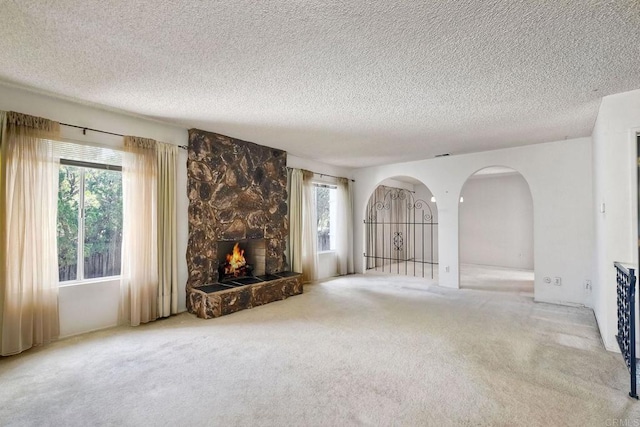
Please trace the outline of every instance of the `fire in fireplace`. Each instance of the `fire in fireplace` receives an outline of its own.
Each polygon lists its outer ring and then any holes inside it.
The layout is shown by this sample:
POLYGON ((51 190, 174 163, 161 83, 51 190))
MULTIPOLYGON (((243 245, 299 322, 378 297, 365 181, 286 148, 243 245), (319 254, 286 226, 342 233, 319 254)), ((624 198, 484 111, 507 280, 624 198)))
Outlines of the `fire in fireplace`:
POLYGON ((217 241, 217 248, 218 270, 218 280, 221 281, 237 279, 243 277, 265 275, 265 269, 266 239, 248 239, 237 241, 217 241))
POLYGON ((249 264, 247 262, 244 256, 245 250, 240 248, 239 243, 235 243, 231 253, 226 254, 226 262, 221 267, 220 272, 221 278, 235 278, 248 276, 252 275, 253 267, 249 264))

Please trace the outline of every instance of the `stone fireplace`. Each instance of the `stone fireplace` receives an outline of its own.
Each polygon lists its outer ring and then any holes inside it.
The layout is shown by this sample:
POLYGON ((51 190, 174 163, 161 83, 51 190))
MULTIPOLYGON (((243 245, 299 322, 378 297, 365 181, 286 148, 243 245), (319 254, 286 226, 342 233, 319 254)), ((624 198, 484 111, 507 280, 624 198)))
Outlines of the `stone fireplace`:
POLYGON ((289 272, 285 252, 288 227, 286 152, 214 133, 191 129, 189 133, 188 161, 189 237, 187 252, 188 281, 187 286, 187 309, 201 317, 214 317, 291 296, 302 292, 299 276, 289 272), (251 274, 256 279, 238 280, 238 278, 221 277, 220 272, 226 262, 226 255, 232 252, 236 242, 243 249, 254 269, 251 274), (239 305, 231 308, 220 306, 225 304, 221 295, 226 295, 227 301, 240 301, 239 305), (241 289, 248 283, 253 289, 241 289), (244 296, 235 295, 242 291, 244 296))

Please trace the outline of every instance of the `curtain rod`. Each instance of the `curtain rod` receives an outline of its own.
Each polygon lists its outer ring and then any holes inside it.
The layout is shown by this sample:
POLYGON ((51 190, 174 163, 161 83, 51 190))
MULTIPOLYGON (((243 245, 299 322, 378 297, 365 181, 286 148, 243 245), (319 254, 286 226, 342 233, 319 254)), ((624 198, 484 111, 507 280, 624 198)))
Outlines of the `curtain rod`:
MULTIPOLYGON (((59 124, 64 126, 82 129, 83 133, 83 135, 86 135, 87 130, 95 132, 117 136, 124 137, 125 135, 120 134, 91 128, 70 124, 60 122, 59 124)), ((177 145, 180 148, 185 149, 189 148, 187 146, 177 145)))
MULTIPOLYGON (((338 178, 336 179, 345 178, 343 177, 342 177, 326 174, 310 171, 308 172, 310 172, 321 177, 325 176, 327 177, 338 178)), ((287 166, 287 169, 296 169, 294 168, 287 166)), ((355 180, 353 179, 348 179, 352 182, 355 182, 355 180)))
POLYGON ((391 189, 406 191, 412 193, 416 193, 416 191, 407 189, 406 188, 394 187, 389 186, 382 184, 380 184, 380 186, 391 189))

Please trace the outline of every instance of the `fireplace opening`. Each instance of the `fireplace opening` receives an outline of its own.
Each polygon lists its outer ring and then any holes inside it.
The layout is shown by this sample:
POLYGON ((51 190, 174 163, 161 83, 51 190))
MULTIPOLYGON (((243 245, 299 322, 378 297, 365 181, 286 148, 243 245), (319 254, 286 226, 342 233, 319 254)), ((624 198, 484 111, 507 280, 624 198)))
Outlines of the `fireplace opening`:
POLYGON ((226 262, 222 266, 222 272, 225 277, 228 276, 236 278, 239 277, 251 276, 253 271, 253 266, 246 262, 246 258, 244 256, 244 249, 239 249, 239 243, 236 243, 233 248, 232 252, 226 255, 226 262))
POLYGON ((252 240, 232 241, 218 241, 218 273, 219 281, 231 280, 240 278, 257 276, 265 274, 266 244, 265 239, 250 239, 252 240))

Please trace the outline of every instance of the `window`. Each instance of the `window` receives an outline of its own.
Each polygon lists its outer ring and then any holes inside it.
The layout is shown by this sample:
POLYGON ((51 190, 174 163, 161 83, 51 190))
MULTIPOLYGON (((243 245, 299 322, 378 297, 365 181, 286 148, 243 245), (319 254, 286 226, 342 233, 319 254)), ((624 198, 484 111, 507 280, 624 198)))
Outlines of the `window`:
POLYGON ((62 160, 59 175, 57 230, 59 282, 115 276, 120 274, 122 235, 122 174, 117 167, 62 160))
POLYGON ((317 246, 319 252, 335 250, 336 242, 336 222, 337 214, 336 210, 337 196, 337 188, 334 186, 330 186, 323 184, 316 184, 315 188, 317 217, 317 246))

